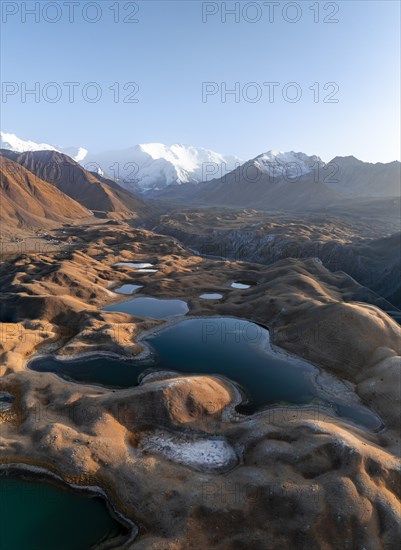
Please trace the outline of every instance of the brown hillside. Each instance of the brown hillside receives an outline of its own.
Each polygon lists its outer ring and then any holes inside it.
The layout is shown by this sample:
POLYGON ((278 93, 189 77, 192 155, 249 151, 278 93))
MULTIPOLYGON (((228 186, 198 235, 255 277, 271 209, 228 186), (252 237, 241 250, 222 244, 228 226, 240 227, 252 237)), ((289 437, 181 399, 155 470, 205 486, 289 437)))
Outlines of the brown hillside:
POLYGON ((18 164, 9 159, 0 156, 0 221, 2 233, 17 228, 33 229, 38 228, 52 228, 61 223, 87 218, 91 215, 89 211, 81 205, 50 184, 42 180, 18 164))
POLYGON ((111 217, 120 217, 125 218, 134 216, 145 211, 146 207, 142 200, 122 188, 115 183, 86 170, 67 155, 53 151, 41 151, 18 153, 1 149, 0 154, 20 164, 38 177, 51 184, 70 197, 85 207, 95 212, 105 212, 111 217))

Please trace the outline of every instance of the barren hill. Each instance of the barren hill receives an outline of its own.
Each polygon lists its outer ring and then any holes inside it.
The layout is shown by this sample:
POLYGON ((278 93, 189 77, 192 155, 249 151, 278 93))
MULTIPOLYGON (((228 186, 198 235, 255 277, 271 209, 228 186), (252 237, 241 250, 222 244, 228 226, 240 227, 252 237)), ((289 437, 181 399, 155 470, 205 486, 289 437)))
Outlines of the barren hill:
POLYGON ((57 224, 80 220, 91 216, 89 210, 50 184, 40 179, 20 165, 11 160, 0 156, 0 223, 2 227, 2 233, 18 228, 31 229, 55 227, 57 224))
POLYGON ((145 211, 146 207, 143 201, 114 182, 86 170, 71 158, 56 151, 32 151, 20 153, 1 149, 0 154, 18 163, 40 178, 51 184, 70 197, 85 207, 95 212, 102 212, 111 217, 118 217, 125 218, 134 216, 145 211))

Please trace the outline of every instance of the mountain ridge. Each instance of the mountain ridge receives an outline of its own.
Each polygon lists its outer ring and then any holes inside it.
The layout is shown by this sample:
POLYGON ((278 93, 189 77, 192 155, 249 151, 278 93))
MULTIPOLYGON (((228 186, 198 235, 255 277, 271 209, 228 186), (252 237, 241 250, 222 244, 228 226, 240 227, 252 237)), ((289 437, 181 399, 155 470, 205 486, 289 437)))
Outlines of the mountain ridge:
MULTIPOLYGON (((197 196, 199 189, 210 189, 203 184, 211 182, 220 187, 225 178, 232 182, 231 173, 250 171, 242 180, 252 186, 257 178, 261 179, 265 177, 276 182, 280 179, 290 182, 305 182, 304 177, 308 175, 316 183, 320 181, 332 194, 319 187, 318 192, 334 199, 338 193, 345 196, 376 197, 400 196, 401 192, 400 183, 401 165, 399 161, 373 163, 362 161, 352 155, 335 157, 327 164, 318 156, 292 151, 285 152, 277 149, 272 149, 244 162, 234 155, 224 155, 205 148, 177 143, 172 145, 155 142, 141 144, 123 149, 107 151, 93 154, 81 147, 58 148, 51 145, 22 140, 15 135, 1 132, 1 145, 8 150, 20 153, 46 150, 69 155, 85 169, 116 183, 128 192, 164 198, 185 196, 197 196), (184 190, 177 190, 177 186, 192 186, 184 190)), ((283 193, 292 190, 283 188, 283 193)))
POLYGON ((145 203, 139 198, 122 188, 115 182, 86 170, 79 164, 65 154, 51 150, 17 153, 7 150, 0 150, 0 156, 8 158, 22 166, 38 177, 51 184, 89 210, 97 212, 103 212, 109 217, 132 217, 147 210, 145 203))
POLYGON ((25 168, 6 157, 0 155, 0 223, 2 227, 2 233, 9 233, 16 229, 49 229, 60 223, 65 223, 91 217, 93 213, 49 183, 39 178, 25 168))

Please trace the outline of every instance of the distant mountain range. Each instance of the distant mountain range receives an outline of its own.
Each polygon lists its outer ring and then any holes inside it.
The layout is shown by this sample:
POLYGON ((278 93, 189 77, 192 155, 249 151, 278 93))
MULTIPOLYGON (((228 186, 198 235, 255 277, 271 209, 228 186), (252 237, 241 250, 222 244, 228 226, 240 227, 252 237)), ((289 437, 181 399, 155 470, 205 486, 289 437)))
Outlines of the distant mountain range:
POLYGON ((247 207, 258 209, 289 210, 301 210, 319 208, 335 202, 339 199, 339 194, 322 183, 319 169, 323 170, 325 166, 319 157, 314 156, 310 157, 301 153, 290 152, 286 153, 272 151, 262 154, 243 164, 225 176, 201 184, 183 199, 194 204, 224 206, 240 208, 247 207))
MULTIPOLYGON (((1 144, 3 148, 16 152, 33 152, 38 150, 69 154, 99 181, 103 178, 110 189, 112 181, 128 191, 166 200, 194 201, 200 204, 249 207, 267 209, 304 209, 330 205, 348 197, 388 197, 400 195, 400 162, 382 163, 375 164, 363 162, 353 157, 336 157, 326 164, 316 155, 309 156, 301 152, 285 152, 274 150, 261 154, 246 162, 241 162, 237 157, 224 155, 206 149, 182 145, 169 146, 158 143, 141 144, 125 149, 92 154, 81 147, 59 148, 50 145, 21 140, 13 134, 1 133, 1 144)), ((70 188, 69 193, 73 198, 84 191, 70 188)))
POLYGON ((159 143, 142 144, 119 150, 112 150, 96 154, 92 154, 82 147, 62 147, 22 140, 13 134, 1 132, 1 148, 17 152, 48 150, 57 151, 69 155, 86 169, 111 178, 128 190, 138 192, 149 192, 161 190, 170 185, 179 185, 185 183, 198 183, 202 181, 206 181, 229 172, 242 162, 235 156, 227 156, 202 148, 177 144, 170 146, 159 143))
POLYGON ((293 152, 268 151, 244 163, 226 175, 195 185, 169 187, 157 193, 158 199, 200 206, 223 206, 239 208, 252 208, 262 210, 300 211, 332 208, 341 205, 350 200, 373 198, 400 197, 400 162, 370 164, 360 161, 354 157, 337 157, 328 163, 324 163, 319 157, 293 152))

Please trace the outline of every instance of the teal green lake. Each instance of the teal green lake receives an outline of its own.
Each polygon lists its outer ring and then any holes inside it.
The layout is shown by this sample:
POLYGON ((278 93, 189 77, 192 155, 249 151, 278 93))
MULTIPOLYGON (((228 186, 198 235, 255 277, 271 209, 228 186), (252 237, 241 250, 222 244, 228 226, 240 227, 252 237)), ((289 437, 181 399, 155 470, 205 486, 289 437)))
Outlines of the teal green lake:
POLYGON ((6 475, 0 472, 0 499, 1 507, 0 546, 1 550, 88 550, 108 541, 115 539, 128 536, 127 528, 117 521, 110 512, 104 499, 80 492, 62 488, 45 481, 36 481, 23 479, 14 475, 6 475))

